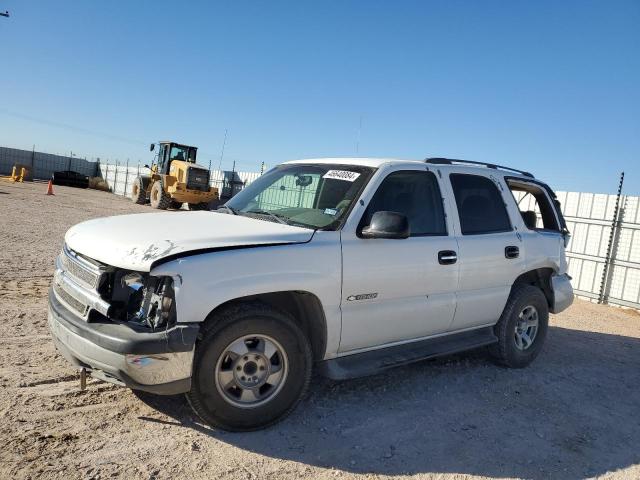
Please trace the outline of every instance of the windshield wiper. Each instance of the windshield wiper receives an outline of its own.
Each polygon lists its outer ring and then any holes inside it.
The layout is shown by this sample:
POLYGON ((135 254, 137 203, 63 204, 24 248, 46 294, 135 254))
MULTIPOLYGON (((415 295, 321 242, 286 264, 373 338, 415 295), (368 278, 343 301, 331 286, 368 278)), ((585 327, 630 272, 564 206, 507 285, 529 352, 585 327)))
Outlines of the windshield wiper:
POLYGON ((238 211, 232 207, 225 205, 219 206, 217 210, 221 210, 223 209, 228 211, 234 215, 238 215, 238 211))
POLYGON ((253 214, 266 215, 274 219, 280 223, 287 225, 289 225, 289 223, 284 216, 275 214, 271 212, 264 210, 251 210, 243 213, 253 214))

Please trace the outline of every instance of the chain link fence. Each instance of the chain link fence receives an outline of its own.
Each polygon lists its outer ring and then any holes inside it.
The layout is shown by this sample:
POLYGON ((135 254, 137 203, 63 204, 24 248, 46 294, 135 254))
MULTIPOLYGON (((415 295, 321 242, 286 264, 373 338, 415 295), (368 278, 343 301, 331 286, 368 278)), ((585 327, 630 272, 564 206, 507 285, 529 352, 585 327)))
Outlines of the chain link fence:
MULTIPOLYGON (((103 178, 112 192, 118 195, 129 196, 131 192, 132 185, 138 175, 150 175, 150 169, 139 164, 131 165, 126 162, 124 163, 100 163, 97 167, 97 175, 103 178)), ((262 174, 258 172, 246 172, 218 170, 210 170, 210 185, 218 188, 221 198, 225 199, 230 198, 236 194, 262 174)))

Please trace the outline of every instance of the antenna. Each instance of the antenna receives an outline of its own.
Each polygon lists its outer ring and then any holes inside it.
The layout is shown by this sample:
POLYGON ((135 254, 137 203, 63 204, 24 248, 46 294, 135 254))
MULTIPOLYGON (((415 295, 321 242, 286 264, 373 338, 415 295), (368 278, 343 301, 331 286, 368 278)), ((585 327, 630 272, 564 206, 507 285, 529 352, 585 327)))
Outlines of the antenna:
POLYGON ((228 133, 227 129, 225 129, 225 133, 223 143, 220 159, 219 164, 219 166, 218 170, 221 171, 221 168, 224 154, 227 138, 227 133, 228 133))

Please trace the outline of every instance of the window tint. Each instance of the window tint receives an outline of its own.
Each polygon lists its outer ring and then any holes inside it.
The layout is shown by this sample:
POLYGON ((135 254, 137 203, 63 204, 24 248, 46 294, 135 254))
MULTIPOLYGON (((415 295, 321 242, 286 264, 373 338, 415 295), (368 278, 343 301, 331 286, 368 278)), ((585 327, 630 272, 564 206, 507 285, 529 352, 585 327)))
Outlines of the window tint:
POLYGON ((494 183, 489 179, 482 176, 463 174, 451 174, 450 177, 455 197, 461 225, 462 235, 501 232, 511 230, 511 225, 502 196, 494 183))
POLYGON ((391 211, 404 214, 408 218, 411 236, 440 235, 446 235, 445 219, 440 191, 435 177, 432 172, 420 171, 398 171, 390 174, 384 179, 372 199, 365 213, 361 223, 361 227, 369 225, 372 215, 377 211, 391 211))

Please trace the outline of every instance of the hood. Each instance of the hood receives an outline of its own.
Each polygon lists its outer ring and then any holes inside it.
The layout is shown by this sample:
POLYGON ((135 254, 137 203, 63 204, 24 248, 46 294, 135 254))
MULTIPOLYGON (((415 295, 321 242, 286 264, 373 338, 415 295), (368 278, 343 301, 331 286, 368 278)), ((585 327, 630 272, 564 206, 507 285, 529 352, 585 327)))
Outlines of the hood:
POLYGON ((65 241, 68 247, 77 252, 111 266, 138 271, 150 271, 153 262, 166 257, 185 252, 208 249, 276 244, 306 243, 313 237, 314 230, 256 219, 248 217, 204 211, 135 214, 109 217, 90 220, 74 226, 65 234, 65 241))

